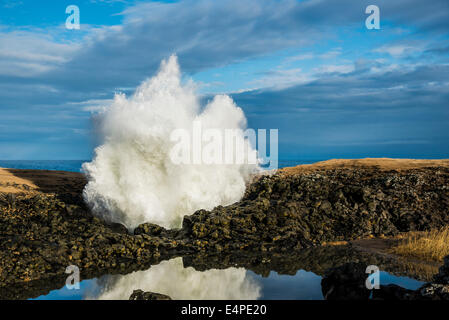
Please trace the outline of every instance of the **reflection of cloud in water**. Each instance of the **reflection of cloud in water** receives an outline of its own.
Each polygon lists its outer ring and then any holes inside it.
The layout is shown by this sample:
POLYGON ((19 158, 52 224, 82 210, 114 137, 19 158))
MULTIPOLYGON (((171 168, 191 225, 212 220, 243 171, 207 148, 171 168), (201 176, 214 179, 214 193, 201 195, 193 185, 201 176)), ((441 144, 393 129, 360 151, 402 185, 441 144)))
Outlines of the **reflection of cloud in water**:
POLYGON ((261 295, 261 288, 254 278, 247 274, 245 269, 241 268, 230 268, 223 270, 214 269, 201 272, 190 267, 186 268, 183 267, 182 258, 176 258, 171 260, 162 262, 145 271, 139 271, 123 276, 112 277, 104 283, 99 284, 103 287, 98 299, 128 299, 134 289, 141 289, 145 291, 150 291, 168 295, 174 299, 258 299, 261 295))

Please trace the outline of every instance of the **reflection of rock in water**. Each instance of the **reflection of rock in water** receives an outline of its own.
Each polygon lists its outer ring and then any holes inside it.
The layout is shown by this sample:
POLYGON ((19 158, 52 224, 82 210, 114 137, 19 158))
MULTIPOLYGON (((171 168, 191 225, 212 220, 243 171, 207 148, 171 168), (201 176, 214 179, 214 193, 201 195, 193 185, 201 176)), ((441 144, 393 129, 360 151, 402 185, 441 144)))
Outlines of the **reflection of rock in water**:
POLYGON ((365 272, 366 268, 366 264, 362 263, 348 263, 339 267, 328 269, 321 282, 323 297, 328 300, 362 300, 369 299, 372 292, 365 287, 365 280, 367 276, 365 272))
MULTIPOLYGON (((312 272, 318 275, 324 275, 327 269, 338 267, 350 262, 359 262, 365 265, 376 265, 382 270, 398 276, 406 276, 423 281, 431 281, 434 274, 438 273, 438 266, 428 266, 404 260, 364 251, 355 250, 350 246, 325 246, 293 251, 287 253, 235 251, 218 254, 196 253, 198 254, 181 255, 183 264, 187 267, 188 272, 201 274, 218 273, 225 275, 234 272, 244 277, 243 268, 267 277, 271 271, 286 275, 295 275, 299 269, 312 272)), ((155 273, 161 266, 157 265, 162 260, 177 257, 175 255, 160 257, 160 259, 146 260, 144 264, 133 261, 125 262, 121 265, 92 273, 82 270, 81 279, 98 278, 97 284, 105 293, 120 287, 121 278, 134 277, 133 274, 155 273), (125 277, 116 274, 127 274, 125 277), (139 270, 148 270, 146 271, 134 272, 139 270)), ((67 275, 63 274, 48 280, 34 281, 21 284, 0 287, 0 299, 25 299, 47 294, 51 290, 57 289, 64 286, 67 275)), ((137 280, 134 287, 129 287, 127 292, 122 293, 123 298, 128 299, 134 289, 139 289, 159 292, 164 294, 168 292, 161 292, 152 287, 143 287, 137 280)), ((182 264, 178 262, 178 269, 174 268, 174 273, 183 268, 182 264)), ((169 278, 173 275, 165 273, 165 277, 169 278)), ((173 295, 174 300, 179 296, 173 295)), ((162 266, 168 262, 161 262, 162 266)), ((244 299, 244 295, 238 295, 244 299)))
POLYGON ((158 292, 169 296, 175 299, 259 299, 261 292, 260 284, 256 283, 254 279, 247 275, 246 270, 242 268, 230 268, 223 270, 212 269, 203 272, 197 271, 192 268, 183 268, 182 258, 176 258, 171 260, 162 262, 158 265, 152 266, 149 270, 136 272, 122 276, 116 276, 108 277, 109 281, 102 283, 103 287, 102 293, 96 298, 101 299, 128 299, 133 290, 137 288, 147 291, 158 292))
POLYGON ((324 275, 327 269, 338 267, 351 262, 359 262, 366 266, 371 265, 376 265, 382 270, 398 276, 407 276, 422 281, 430 281, 438 271, 438 267, 421 263, 387 255, 360 250, 356 250, 351 246, 346 245, 342 246, 322 246, 293 251, 286 253, 278 253, 268 252, 264 253, 256 252, 237 251, 218 254, 207 254, 187 255, 183 257, 184 266, 190 266, 200 271, 212 269, 225 269, 234 266, 242 267, 265 277, 272 271, 285 275, 295 275, 298 270, 310 271, 318 275, 324 275))
POLYGON ((367 277, 366 270, 366 264, 362 263, 348 263, 339 267, 333 268, 326 271, 321 283, 323 296, 328 300, 365 300, 369 299, 382 300, 449 300, 449 284, 447 281, 447 272, 449 265, 449 256, 445 258, 445 264, 441 267, 439 272, 434 278, 435 282, 427 283, 416 290, 410 290, 394 284, 384 285, 380 284, 378 288, 371 290, 367 289, 365 283, 367 277))

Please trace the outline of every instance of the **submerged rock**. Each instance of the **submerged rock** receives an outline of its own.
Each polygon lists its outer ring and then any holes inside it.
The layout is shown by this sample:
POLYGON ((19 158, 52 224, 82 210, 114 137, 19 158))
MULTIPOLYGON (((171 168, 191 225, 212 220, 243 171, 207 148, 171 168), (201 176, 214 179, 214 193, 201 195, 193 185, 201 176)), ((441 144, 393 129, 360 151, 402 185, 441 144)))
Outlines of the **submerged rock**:
POLYGON ((449 300, 449 285, 440 284, 436 283, 429 283, 418 289, 419 293, 419 296, 423 298, 423 299, 438 300, 449 300))
POLYGON ((172 300, 169 296, 157 293, 151 292, 145 292, 139 289, 135 290, 134 290, 129 299, 130 300, 172 300))

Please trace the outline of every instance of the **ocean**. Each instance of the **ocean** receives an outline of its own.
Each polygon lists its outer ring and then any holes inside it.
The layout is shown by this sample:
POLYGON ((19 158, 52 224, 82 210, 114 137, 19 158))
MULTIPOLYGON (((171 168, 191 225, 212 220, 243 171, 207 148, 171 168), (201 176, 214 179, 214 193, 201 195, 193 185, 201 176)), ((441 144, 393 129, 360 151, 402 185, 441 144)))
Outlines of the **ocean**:
MULTIPOLYGON (((81 172, 82 165, 84 162, 88 162, 91 160, 0 160, 0 167, 6 168, 19 169, 25 169, 48 170, 54 170, 76 172, 81 172)), ((309 160, 299 160, 279 160, 279 166, 280 168, 299 165, 302 164, 309 164, 314 163, 319 161, 323 161, 323 159, 309 160)))
POLYGON ((68 171, 73 172, 80 172, 82 164, 88 160, 0 160, 0 167, 6 168, 19 169, 25 169, 48 170, 68 171))

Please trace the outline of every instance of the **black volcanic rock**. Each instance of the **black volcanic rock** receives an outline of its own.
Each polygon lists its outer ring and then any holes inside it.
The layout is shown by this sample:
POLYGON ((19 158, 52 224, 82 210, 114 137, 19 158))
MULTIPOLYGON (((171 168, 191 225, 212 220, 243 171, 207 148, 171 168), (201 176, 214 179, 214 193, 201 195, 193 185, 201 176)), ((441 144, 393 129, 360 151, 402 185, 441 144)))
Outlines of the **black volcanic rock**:
POLYGON ((200 210, 189 216, 184 217, 182 230, 191 245, 199 250, 217 250, 255 248, 263 251, 275 247, 285 250, 293 248, 302 248, 333 241, 350 240, 371 236, 393 236, 401 232, 418 231, 441 227, 449 223, 449 169, 442 167, 407 170, 403 172, 360 169, 336 169, 304 174, 263 176, 249 186, 242 200, 227 207, 219 206, 210 211, 200 210))

